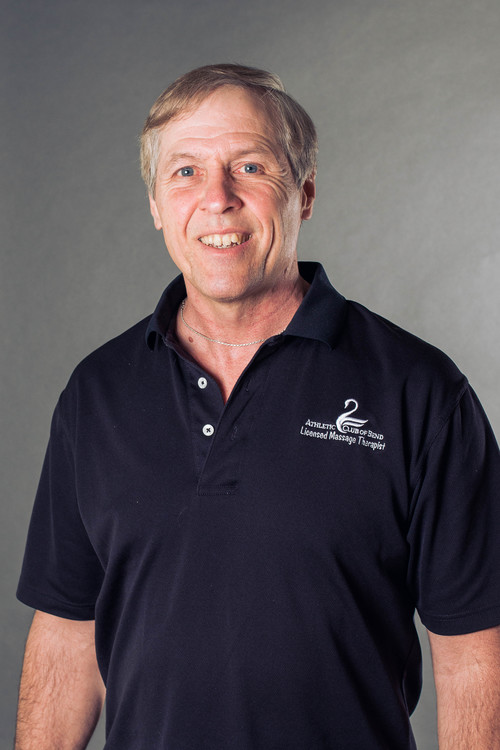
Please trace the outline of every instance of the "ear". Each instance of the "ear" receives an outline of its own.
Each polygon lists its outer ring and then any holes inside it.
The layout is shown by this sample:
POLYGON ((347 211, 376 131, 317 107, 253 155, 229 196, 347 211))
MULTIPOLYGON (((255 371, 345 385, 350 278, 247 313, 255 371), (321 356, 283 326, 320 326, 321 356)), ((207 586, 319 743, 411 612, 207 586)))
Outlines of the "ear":
POLYGON ((315 174, 313 174, 306 179, 302 188, 302 205, 301 220, 307 220, 311 218, 313 210, 313 205, 316 195, 315 174))
POLYGON ((150 211, 153 218, 155 228, 158 230, 162 230, 162 224, 158 209, 155 201, 152 195, 149 194, 150 211))

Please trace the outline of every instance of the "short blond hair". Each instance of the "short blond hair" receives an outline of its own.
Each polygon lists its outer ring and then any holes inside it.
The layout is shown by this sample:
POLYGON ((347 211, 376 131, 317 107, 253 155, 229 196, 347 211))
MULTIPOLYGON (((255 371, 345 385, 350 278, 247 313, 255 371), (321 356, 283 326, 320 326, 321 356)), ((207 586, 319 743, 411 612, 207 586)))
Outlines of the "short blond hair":
POLYGON ((235 86, 248 90, 259 98, 272 118, 278 141, 289 163, 294 180, 299 189, 307 179, 316 173, 317 137, 315 126, 310 117, 300 104, 287 94, 279 76, 264 70, 236 64, 225 63, 199 67, 179 77, 157 98, 150 111, 141 135, 141 173, 149 193, 154 194, 159 154, 160 131, 169 121, 190 111, 217 89, 225 85, 235 86))

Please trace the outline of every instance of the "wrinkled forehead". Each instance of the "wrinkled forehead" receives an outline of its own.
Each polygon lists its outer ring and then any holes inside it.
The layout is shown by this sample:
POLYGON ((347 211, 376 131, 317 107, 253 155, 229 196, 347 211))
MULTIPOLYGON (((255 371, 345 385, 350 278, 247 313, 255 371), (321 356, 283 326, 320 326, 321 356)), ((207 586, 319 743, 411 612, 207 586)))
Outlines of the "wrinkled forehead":
POLYGON ((267 109, 259 97, 240 87, 224 86, 211 93, 198 103, 166 123, 161 130, 160 139, 160 157, 162 161, 172 151, 189 151, 192 147, 195 151, 208 152, 212 149, 219 151, 228 151, 232 146, 239 148, 245 145, 262 149, 266 148, 281 161, 284 155, 277 138, 276 131, 267 109))
POLYGON ((276 113, 269 99, 263 94, 253 91, 246 87, 229 84, 225 84, 213 90, 202 92, 188 101, 169 121, 163 128, 167 129, 169 125, 190 120, 200 121, 204 118, 211 123, 216 118, 228 125, 241 123, 245 120, 252 121, 255 128, 260 129, 264 132, 272 132, 276 113))

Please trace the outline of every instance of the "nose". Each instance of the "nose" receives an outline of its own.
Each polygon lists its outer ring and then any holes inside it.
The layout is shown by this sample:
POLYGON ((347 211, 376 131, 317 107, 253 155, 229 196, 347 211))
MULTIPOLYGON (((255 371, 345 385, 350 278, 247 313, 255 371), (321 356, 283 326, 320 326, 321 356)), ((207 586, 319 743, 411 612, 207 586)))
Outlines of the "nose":
POLYGON ((205 210, 211 213, 221 214, 230 209, 239 208, 243 203, 236 193, 236 188, 229 174, 222 168, 217 169, 207 171, 199 204, 200 209, 205 210))

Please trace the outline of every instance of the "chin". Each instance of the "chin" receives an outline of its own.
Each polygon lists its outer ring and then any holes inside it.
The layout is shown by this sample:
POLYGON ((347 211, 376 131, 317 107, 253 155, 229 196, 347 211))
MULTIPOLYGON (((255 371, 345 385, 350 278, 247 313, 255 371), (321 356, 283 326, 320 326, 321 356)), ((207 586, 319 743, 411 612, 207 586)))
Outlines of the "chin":
POLYGON ((236 301, 246 297, 251 296, 254 286, 250 283, 245 284, 235 282, 230 284, 227 280, 223 281, 219 279, 210 285, 204 285, 199 287, 200 291, 207 297, 215 301, 226 302, 236 301))

